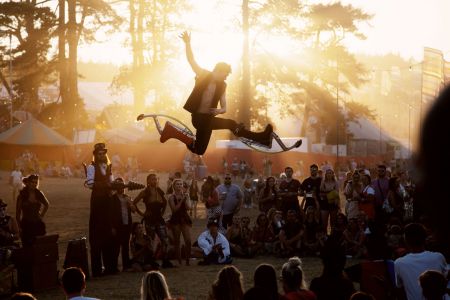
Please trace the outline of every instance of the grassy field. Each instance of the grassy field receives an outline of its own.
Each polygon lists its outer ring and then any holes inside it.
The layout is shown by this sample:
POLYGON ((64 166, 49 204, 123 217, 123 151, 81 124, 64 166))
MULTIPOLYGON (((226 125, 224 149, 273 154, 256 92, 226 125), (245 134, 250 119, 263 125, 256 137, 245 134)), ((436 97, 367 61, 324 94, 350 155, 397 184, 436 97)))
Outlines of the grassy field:
MULTIPOLYGON (((64 259, 68 240, 87 236, 88 230, 89 203, 90 191, 83 186, 84 179, 43 178, 40 183, 40 188, 46 195, 50 203, 50 207, 46 216, 47 232, 51 234, 55 233, 59 234, 59 267, 61 271, 64 259)), ((172 295, 185 297, 185 299, 205 299, 218 271, 220 270, 221 266, 197 266, 196 261, 192 261, 191 266, 183 266, 172 269, 162 270, 167 279, 172 295)), ((86 295, 106 299, 139 299, 140 281, 143 273, 136 273, 125 272, 117 275, 88 280, 86 295)), ((261 263, 270 263, 279 271, 285 259, 269 257, 258 257, 253 259, 234 259, 233 263, 243 274, 244 284, 246 289, 252 286, 254 268, 261 263)), ((0 185, 0 197, 8 203, 8 211, 10 215, 15 215, 15 204, 13 205, 12 193, 8 183, 8 173, 2 171, 0 185)), ((307 282, 321 273, 321 264, 319 258, 302 258, 307 282)), ((200 218, 195 220, 192 229, 192 238, 194 241, 205 228, 205 213, 204 206, 200 204, 200 218)), ((63 291, 59 288, 48 290, 35 293, 38 299, 64 299, 63 291)), ((258 212, 255 208, 241 211, 241 215, 247 215, 252 217, 252 224, 258 212)), ((160 174, 160 184, 164 189, 167 178, 167 174, 160 174)), ((139 181, 145 183, 145 174, 140 174, 139 181)), ((138 191, 133 191, 128 194, 133 197, 137 195, 138 191)), ((137 215, 132 216, 138 222, 137 215)))

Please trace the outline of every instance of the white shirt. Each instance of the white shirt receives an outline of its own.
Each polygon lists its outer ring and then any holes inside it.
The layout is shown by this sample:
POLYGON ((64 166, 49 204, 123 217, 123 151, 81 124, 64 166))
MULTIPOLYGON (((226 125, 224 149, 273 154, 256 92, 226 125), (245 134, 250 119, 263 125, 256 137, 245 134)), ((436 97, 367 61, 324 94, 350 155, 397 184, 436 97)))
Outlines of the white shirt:
MULTIPOLYGON (((90 164, 87 168, 86 185, 91 189, 93 188, 95 175, 95 166, 92 164, 90 164)), ((99 165, 101 173, 104 175, 106 174, 107 166, 105 163, 100 163, 99 165)), ((111 183, 114 179, 112 175, 111 175, 109 179, 111 183)))
POLYGON ((18 170, 13 170, 15 171, 12 171, 10 176, 12 177, 12 183, 13 185, 17 185, 22 183, 22 176, 23 178, 22 172, 18 170))
POLYGON ((219 263, 222 263, 226 261, 228 256, 230 256, 231 252, 230 251, 229 243, 224 235, 219 232, 217 236, 215 242, 214 240, 209 231, 210 230, 207 230, 200 234, 197 241, 199 246, 203 251, 205 255, 206 255, 210 254, 212 250, 215 245, 221 244, 224 257, 219 257, 219 263))
POLYGON ((419 278, 422 273, 429 270, 434 270, 443 273, 446 277, 447 271, 447 266, 445 258, 442 254, 437 252, 424 251, 420 253, 410 253, 394 261, 396 285, 400 288, 403 287, 406 293, 408 300, 418 300, 423 299, 422 290, 419 283, 419 278))

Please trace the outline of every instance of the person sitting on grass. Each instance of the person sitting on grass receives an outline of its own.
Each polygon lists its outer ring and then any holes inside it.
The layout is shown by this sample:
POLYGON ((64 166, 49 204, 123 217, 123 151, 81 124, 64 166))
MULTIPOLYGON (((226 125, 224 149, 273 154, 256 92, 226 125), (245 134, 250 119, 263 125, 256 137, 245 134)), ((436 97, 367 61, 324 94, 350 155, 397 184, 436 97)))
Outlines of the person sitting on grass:
POLYGON ((200 234, 197 241, 198 245, 201 249, 203 253, 203 260, 199 262, 199 265, 220 264, 228 264, 232 262, 229 242, 224 235, 218 232, 218 221, 215 219, 209 219, 207 226, 207 230, 200 234))
POLYGON ((132 225, 132 233, 130 241, 130 245, 132 260, 131 258, 132 269, 135 271, 146 271, 159 268, 159 264, 155 260, 155 255, 157 247, 157 236, 155 233, 153 238, 145 234, 144 227, 141 223, 135 221, 132 225))
POLYGON ((302 238, 304 232, 303 227, 297 216, 297 211, 293 210, 289 210, 287 213, 286 222, 283 228, 280 232, 279 236, 281 252, 280 254, 285 257, 288 257, 298 253, 300 251, 302 238))
POLYGON ((278 291, 278 280, 275 269, 272 265, 268 264, 261 264, 255 269, 254 276, 254 286, 245 292, 244 296, 244 300, 277 300, 281 297, 278 291))
POLYGON ((211 287, 211 290, 208 296, 208 300, 242 300, 244 292, 243 291, 243 278, 242 274, 236 267, 232 266, 224 266, 219 272, 217 278, 211 287))
POLYGON ((172 299, 170 293, 169 288, 166 282, 164 275, 158 271, 150 271, 145 274, 142 278, 140 292, 141 290, 141 300, 159 300, 172 299))
POLYGON ((305 284, 304 278, 304 274, 302 268, 302 261, 297 257, 292 257, 283 265, 281 275, 282 279, 283 289, 285 293, 281 298, 283 300, 294 300, 298 299, 307 300, 317 300, 316 295, 311 291, 306 289, 305 284))
POLYGON ((66 299, 75 300, 95 300, 98 298, 87 297, 83 296, 85 291, 86 287, 85 275, 81 268, 73 267, 68 267, 64 272, 62 276, 61 281, 62 287, 66 296, 66 299))
POLYGON ((269 253, 273 251, 273 245, 275 237, 270 227, 268 218, 264 213, 260 213, 257 218, 252 233, 252 252, 256 253, 263 254, 269 253))

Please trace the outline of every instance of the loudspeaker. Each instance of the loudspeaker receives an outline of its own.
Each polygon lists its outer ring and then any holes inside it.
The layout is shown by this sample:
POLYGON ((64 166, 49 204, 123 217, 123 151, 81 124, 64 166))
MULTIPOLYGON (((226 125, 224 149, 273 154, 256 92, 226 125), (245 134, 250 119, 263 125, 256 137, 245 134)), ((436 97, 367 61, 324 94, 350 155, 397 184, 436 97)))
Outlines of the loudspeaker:
POLYGON ((87 248, 86 237, 83 237, 79 239, 70 240, 68 244, 63 267, 65 269, 71 267, 78 267, 82 269, 85 274, 86 278, 89 278, 89 270, 88 259, 87 248))
POLYGON ((54 287, 58 285, 58 273, 57 269, 58 253, 58 246, 57 241, 59 237, 58 235, 45 235, 47 236, 37 237, 33 245, 15 250, 12 257, 14 263, 17 269, 17 277, 19 290, 30 292, 54 287))

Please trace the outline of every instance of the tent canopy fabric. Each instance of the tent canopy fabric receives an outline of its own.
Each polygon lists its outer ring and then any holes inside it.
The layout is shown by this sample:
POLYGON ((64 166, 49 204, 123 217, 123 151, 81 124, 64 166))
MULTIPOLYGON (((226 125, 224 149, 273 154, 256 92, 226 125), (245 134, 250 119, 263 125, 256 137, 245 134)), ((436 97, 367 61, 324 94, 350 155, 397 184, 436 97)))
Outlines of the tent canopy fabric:
POLYGON ((35 119, 32 118, 0 134, 0 143, 14 145, 20 145, 53 146, 69 146, 74 144, 69 140, 52 129, 35 119))

